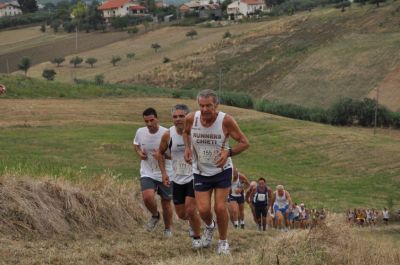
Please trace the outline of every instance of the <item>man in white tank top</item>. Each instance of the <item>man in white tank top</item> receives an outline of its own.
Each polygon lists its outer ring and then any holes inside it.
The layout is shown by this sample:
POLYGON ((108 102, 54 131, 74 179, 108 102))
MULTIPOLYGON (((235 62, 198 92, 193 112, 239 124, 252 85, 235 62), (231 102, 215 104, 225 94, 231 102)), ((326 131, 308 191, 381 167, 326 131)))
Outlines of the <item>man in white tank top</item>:
POLYGON ((274 213, 275 213, 275 224, 277 228, 283 228, 283 221, 285 221, 286 228, 285 229, 289 228, 289 217, 288 219, 289 212, 289 208, 292 208, 293 204, 289 192, 285 190, 283 185, 278 185, 275 192, 274 192, 271 205, 272 205, 274 213))
MULTIPOLYGON (((156 192, 160 195, 161 199, 162 213, 165 226, 164 235, 168 237, 172 235, 171 231, 172 219, 172 213, 171 200, 172 196, 170 187, 165 186, 162 182, 162 175, 158 163, 158 150, 162 135, 169 129, 159 126, 156 110, 152 108, 148 108, 143 113, 143 117, 146 127, 139 128, 136 133, 133 143, 135 151, 141 160, 140 169, 140 181, 143 200, 146 207, 152 215, 152 216, 147 225, 147 230, 152 231, 154 230, 160 218, 160 214, 158 210, 157 204, 155 197, 156 192)), ((169 159, 165 164, 165 167, 169 176, 172 176, 172 163, 169 159)))
POLYGON ((192 248, 197 249, 202 247, 202 242, 200 238, 201 221, 197 211, 194 191, 193 186, 193 178, 192 167, 184 159, 184 152, 185 148, 182 136, 184 125, 185 116, 190 112, 188 107, 183 104, 177 104, 172 110, 172 117, 174 125, 167 131, 166 131, 162 137, 159 149, 158 161, 162 175, 163 184, 168 187, 172 186, 172 195, 177 215, 183 220, 189 220, 190 226, 193 232, 192 248), (167 172, 165 165, 165 154, 169 152, 172 160, 174 174, 172 182, 167 172))
POLYGON ((229 217, 227 212, 226 199, 230 191, 232 174, 232 162, 231 157, 240 153, 247 149, 249 145, 247 138, 242 132, 233 117, 218 110, 218 98, 216 93, 211 90, 204 90, 198 93, 197 99, 200 110, 187 115, 185 121, 185 128, 183 133, 183 137, 185 142, 185 160, 192 165, 194 176, 194 182, 195 196, 200 216, 206 225, 202 239, 204 247, 210 247, 215 226, 211 209, 211 195, 215 190, 214 207, 218 224, 218 229, 220 238, 218 244, 217 252, 220 254, 230 254, 229 245, 227 240, 227 236, 229 217), (234 148, 229 148, 229 137, 231 137, 238 143, 234 148))

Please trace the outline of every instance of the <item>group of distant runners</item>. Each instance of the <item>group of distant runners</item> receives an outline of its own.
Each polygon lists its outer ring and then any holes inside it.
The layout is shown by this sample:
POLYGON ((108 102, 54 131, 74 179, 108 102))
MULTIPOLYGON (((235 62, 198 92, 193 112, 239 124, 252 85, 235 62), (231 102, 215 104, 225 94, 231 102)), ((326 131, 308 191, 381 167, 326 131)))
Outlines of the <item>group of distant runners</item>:
POLYGON ((244 202, 249 203, 255 221, 259 230, 266 230, 268 226, 286 230, 290 228, 307 227, 310 213, 303 205, 293 204, 290 194, 279 184, 273 192, 264 178, 259 178, 257 182, 249 182, 246 176, 233 166, 232 157, 238 155, 249 147, 249 143, 233 117, 218 110, 218 96, 213 90, 203 90, 197 95, 198 111, 191 112, 185 104, 179 104, 173 107, 171 112, 172 120, 174 125, 168 129, 159 125, 158 115, 154 108, 147 108, 143 113, 143 119, 146 126, 138 129, 133 141, 134 149, 141 160, 140 169, 140 177, 141 190, 144 204, 152 216, 146 225, 149 232, 154 230, 162 215, 165 227, 164 232, 165 237, 172 237, 172 222, 173 212, 171 201, 172 200, 178 217, 189 222, 189 232, 192 239, 192 248, 197 249, 211 247, 214 231, 218 229, 219 237, 217 249, 217 254, 229 254, 228 232, 229 218, 235 228, 245 228, 244 215, 244 202), (156 194, 160 195, 162 212, 158 210, 156 194), (237 144, 231 148, 229 144, 231 137, 237 144), (201 233, 201 220, 206 225, 201 233))
POLYGON ((356 225, 363 227, 364 226, 371 226, 375 225, 380 221, 381 221, 386 225, 388 224, 390 216, 389 217, 389 212, 387 208, 385 208, 381 211, 378 210, 373 208, 355 208, 353 209, 349 209, 346 214, 348 223, 356 225))

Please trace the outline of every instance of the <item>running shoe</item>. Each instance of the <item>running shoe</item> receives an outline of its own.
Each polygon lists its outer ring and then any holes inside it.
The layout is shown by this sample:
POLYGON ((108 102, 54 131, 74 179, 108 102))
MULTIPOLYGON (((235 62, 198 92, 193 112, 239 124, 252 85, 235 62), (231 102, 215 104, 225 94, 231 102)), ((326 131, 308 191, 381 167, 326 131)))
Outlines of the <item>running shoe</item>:
POLYGON ((164 232, 164 237, 169 237, 167 238, 172 237, 172 231, 169 229, 165 229, 164 232))
POLYGON ((201 241, 202 239, 202 247, 204 248, 208 248, 211 244, 213 236, 213 234, 216 228, 216 224, 214 220, 213 221, 214 226, 211 228, 210 228, 206 226, 204 230, 203 235, 201 241))
POLYGON ((227 241, 228 240, 220 240, 218 243, 217 254, 228 255, 230 255, 230 251, 229 244, 227 241))
POLYGON ((192 249, 196 249, 195 250, 199 249, 203 247, 202 240, 200 239, 193 239, 192 242, 192 249))
POLYGON ((158 221, 159 223, 160 218, 160 214, 158 212, 158 216, 152 216, 148 222, 147 225, 147 231, 151 232, 152 231, 156 228, 158 221))

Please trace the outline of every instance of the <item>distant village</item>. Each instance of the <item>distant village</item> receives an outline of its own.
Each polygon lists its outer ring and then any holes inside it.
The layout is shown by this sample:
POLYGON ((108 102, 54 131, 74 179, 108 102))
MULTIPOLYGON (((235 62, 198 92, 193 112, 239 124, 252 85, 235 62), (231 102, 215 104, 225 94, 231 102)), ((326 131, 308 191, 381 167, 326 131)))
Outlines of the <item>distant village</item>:
MULTIPOLYGON (((192 0, 177 6, 177 15, 182 18, 188 15, 194 15, 200 18, 219 20, 223 17, 224 11, 226 16, 230 20, 235 20, 247 17, 262 12, 268 11, 265 2, 262 0, 237 0, 232 2, 226 6, 226 10, 222 10, 222 4, 220 1, 204 0, 192 0)), ((107 1, 103 1, 98 8, 102 11, 104 19, 108 22, 111 18, 129 16, 133 15, 150 16, 149 10, 143 3, 143 1, 135 0, 111 0, 107 1)), ((9 1, 11 2, 0 3, 0 17, 18 16, 23 13, 18 2, 19 1, 9 1)), ((158 8, 168 7, 164 1, 156 1, 154 5, 158 8)), ((38 4, 38 10, 42 9, 46 6, 42 4, 38 4)), ((164 18, 168 21, 168 17, 164 18)))

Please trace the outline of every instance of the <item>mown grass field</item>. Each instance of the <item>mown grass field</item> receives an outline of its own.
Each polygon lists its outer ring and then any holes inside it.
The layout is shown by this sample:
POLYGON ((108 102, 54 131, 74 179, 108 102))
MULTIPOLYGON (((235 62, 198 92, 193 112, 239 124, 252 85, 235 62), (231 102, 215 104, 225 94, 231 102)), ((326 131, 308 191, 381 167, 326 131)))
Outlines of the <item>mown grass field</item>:
MULTIPOLYGON (((236 166, 252 180, 262 176, 267 178, 269 185, 284 184, 291 193, 296 201, 306 201, 309 205, 329 208, 335 211, 341 211, 348 207, 359 206, 384 207, 390 198, 399 206, 400 184, 400 135, 397 131, 379 130, 375 137, 371 129, 333 127, 300 121, 291 120, 249 110, 221 106, 221 109, 235 116, 251 143, 250 149, 234 159, 236 166)), ((142 126, 141 111, 148 106, 156 107, 160 113, 161 124, 170 127, 169 110, 175 103, 184 102, 195 108, 195 101, 188 100, 149 98, 133 98, 117 99, 63 100, 13 100, 1 99, 0 104, 0 112, 3 114, 0 119, 0 174, 10 173, 20 175, 65 177, 69 179, 89 179, 95 175, 105 174, 120 179, 137 180, 139 161, 132 149, 132 142, 136 129, 142 126)))

